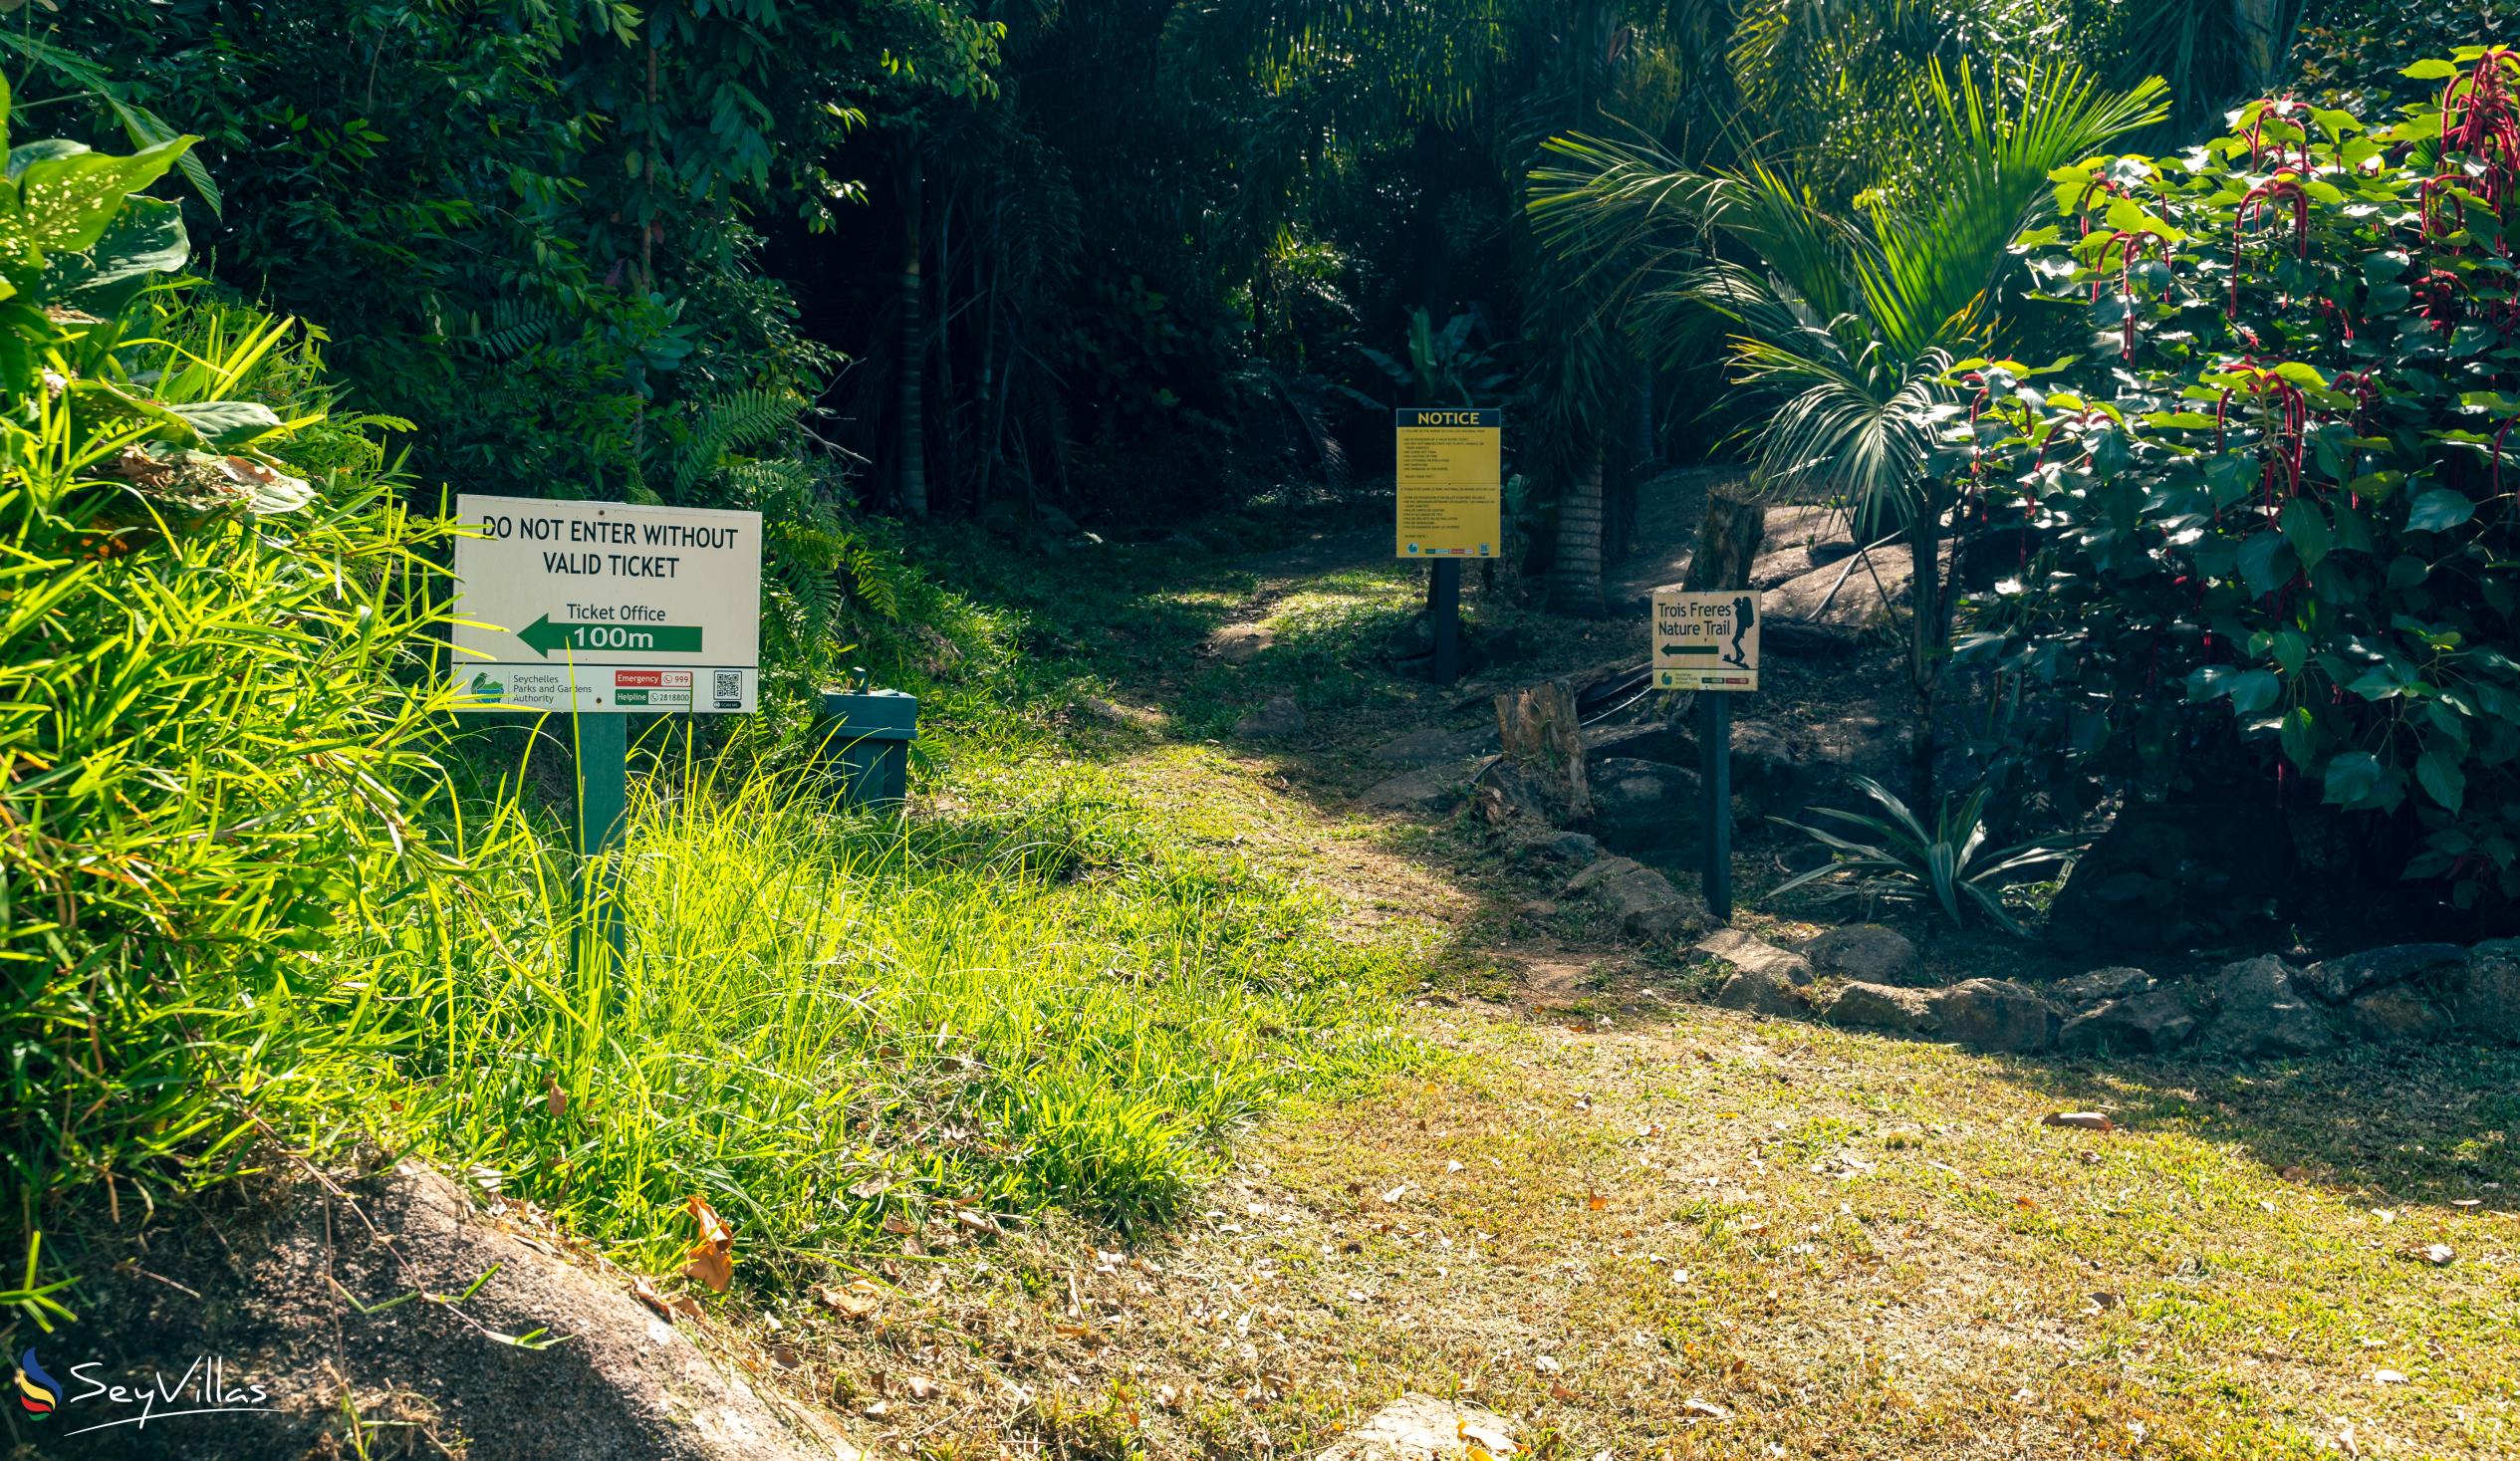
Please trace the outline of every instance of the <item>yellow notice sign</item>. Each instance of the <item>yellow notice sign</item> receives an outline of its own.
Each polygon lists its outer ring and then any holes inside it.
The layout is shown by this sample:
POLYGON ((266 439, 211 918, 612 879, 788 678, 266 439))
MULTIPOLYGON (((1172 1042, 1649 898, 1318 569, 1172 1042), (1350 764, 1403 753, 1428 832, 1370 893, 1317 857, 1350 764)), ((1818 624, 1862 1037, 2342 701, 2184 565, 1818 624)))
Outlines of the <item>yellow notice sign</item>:
POLYGON ((1501 459, 1502 409, 1498 408, 1411 407, 1396 411, 1396 487, 1395 556, 1403 559, 1432 557, 1495 558, 1501 550, 1501 459))
POLYGON ((1658 589, 1652 596, 1652 675, 1655 688, 1676 690, 1749 691, 1758 689, 1759 647, 1759 595, 1747 590, 1697 593, 1658 589))

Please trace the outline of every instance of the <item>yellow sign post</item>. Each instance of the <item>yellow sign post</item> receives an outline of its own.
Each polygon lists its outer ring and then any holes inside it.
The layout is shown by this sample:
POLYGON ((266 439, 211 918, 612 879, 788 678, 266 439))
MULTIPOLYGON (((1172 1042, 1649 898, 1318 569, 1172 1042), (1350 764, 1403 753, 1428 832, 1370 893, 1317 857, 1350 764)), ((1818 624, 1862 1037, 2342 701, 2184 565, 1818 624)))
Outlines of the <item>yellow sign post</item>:
POLYGON ((1433 680, 1448 685, 1457 678, 1459 659, 1459 562, 1465 558, 1493 559, 1501 553, 1501 408, 1449 407, 1402 407, 1395 412, 1395 557, 1433 560, 1429 604, 1434 639, 1433 680))
POLYGON ((1396 481, 1395 556, 1402 558, 1494 558, 1501 552, 1501 408, 1402 407, 1396 412, 1396 481))

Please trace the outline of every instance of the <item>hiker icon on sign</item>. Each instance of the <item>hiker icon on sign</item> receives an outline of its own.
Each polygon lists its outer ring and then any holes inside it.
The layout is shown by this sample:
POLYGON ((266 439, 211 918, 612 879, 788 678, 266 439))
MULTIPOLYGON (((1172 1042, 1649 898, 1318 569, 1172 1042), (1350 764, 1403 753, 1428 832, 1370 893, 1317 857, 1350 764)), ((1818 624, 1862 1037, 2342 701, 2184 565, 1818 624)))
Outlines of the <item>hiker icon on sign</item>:
POLYGON ((1746 668, 1749 662, 1742 641, 1754 622, 1756 610, 1756 599, 1744 595, 1733 602, 1733 619, 1730 650, 1721 656, 1724 663, 1746 668))

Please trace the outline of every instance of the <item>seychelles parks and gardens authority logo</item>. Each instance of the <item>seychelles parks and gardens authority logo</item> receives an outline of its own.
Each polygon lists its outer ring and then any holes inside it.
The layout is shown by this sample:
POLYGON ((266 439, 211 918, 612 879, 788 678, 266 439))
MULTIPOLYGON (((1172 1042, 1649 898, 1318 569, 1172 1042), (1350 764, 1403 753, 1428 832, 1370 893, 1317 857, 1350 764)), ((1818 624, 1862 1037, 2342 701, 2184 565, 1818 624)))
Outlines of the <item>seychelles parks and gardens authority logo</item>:
POLYGON ((60 1416, 70 1424, 62 1432, 63 1438, 123 1426, 139 1428, 177 1418, 275 1411, 269 1390, 259 1382, 233 1380, 223 1355, 199 1354, 177 1375, 151 1368, 144 1382, 115 1383, 96 1374, 106 1368, 105 1361, 88 1361, 65 1366, 65 1372, 79 1388, 72 1393, 46 1369, 32 1346, 18 1356, 15 1398, 20 1411, 40 1422, 76 1405, 76 1413, 60 1416))
POLYGON ((62 1387, 41 1365, 31 1346, 20 1355, 17 1382, 17 1397, 21 1407, 38 1419, 48 1416, 60 1405, 63 1393, 62 1387))

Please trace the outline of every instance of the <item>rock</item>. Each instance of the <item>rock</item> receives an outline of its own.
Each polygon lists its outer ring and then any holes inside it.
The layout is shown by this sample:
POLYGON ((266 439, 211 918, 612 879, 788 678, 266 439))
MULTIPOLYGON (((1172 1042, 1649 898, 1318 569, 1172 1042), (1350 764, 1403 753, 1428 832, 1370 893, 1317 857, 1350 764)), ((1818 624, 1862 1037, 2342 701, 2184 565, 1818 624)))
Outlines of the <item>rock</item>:
POLYGON ((1821 1019, 1834 1025, 1907 1033, 1932 1033, 1939 1025, 1924 991, 1867 982, 1853 982, 1843 985, 1818 1006, 1821 1019))
POLYGON ((1234 737, 1247 740, 1288 738, 1303 734, 1307 727, 1306 716, 1294 696, 1287 694, 1272 695, 1261 707, 1241 717, 1233 728, 1234 737))
POLYGON ((1471 1456, 1474 1450, 1495 1457, 1511 1457, 1522 1451, 1510 1434, 1510 1422, 1496 1413, 1409 1391, 1386 1405, 1319 1454, 1317 1461, 1450 1461, 1471 1456))
POLYGON ((2060 981, 2051 989, 2051 997, 2061 1004, 2078 1007, 2144 994, 2158 984, 2144 969, 2124 966, 2114 966, 2095 970, 2060 981))
POLYGON ((1512 828, 1508 835, 1508 846, 1516 855, 1589 864, 1601 856, 1599 843, 1590 836, 1557 828, 1525 823, 1512 828))
POLYGON ((1209 636, 1203 646, 1206 652, 1227 663, 1234 664, 1248 663, 1274 644, 1274 631, 1262 623, 1239 623, 1222 626, 1209 636))
POLYGON ((1919 970, 1919 957, 1911 941, 1895 930, 1880 924, 1863 923, 1840 926, 1803 943, 1800 950, 1815 971, 1873 983, 1898 983, 1912 980, 1919 970))
POLYGON ((1622 758, 1693 766, 1699 753, 1694 735, 1684 727, 1670 722, 1651 721, 1626 724, 1600 724, 1584 728, 1583 734, 1588 756, 1597 763, 1603 758, 1622 758))
POLYGON ((2356 1038, 2373 1043, 2439 1039, 2451 1033, 2454 1027, 2448 1012, 2409 983, 2395 983, 2370 989, 2352 1000, 2346 1013, 2356 1038))
POLYGON ((1432 655, 1434 636, 1432 621, 1422 608, 1393 628, 1385 638, 1384 655, 1395 662, 1417 659, 1432 655))
MULTIPOLYGON (((2079 1053, 2105 1051, 2122 1054, 2164 1054, 2190 1041, 2202 1023, 2179 989, 2162 987, 2117 997, 2065 1023, 2058 1034, 2059 1049, 2079 1053)), ((2136 971, 2096 971, 2102 974, 2136 971)))
POLYGON ((1905 601, 1912 577, 1909 552, 1902 546, 1879 547, 1853 561, 1822 565, 1767 589, 1760 601, 1770 625, 1791 624, 1793 629, 1852 642, 1888 622, 1890 606, 1905 601))
POLYGON ((1707 917, 1700 900, 1679 890, 1665 876, 1627 857, 1611 856, 1592 863, 1567 883, 1564 896, 1587 896, 1617 917, 1624 934, 1639 939, 1673 939, 1707 917))
POLYGON ((1615 757, 1595 762, 1588 775, 1596 834, 1613 850, 1634 855, 1652 855, 1696 848, 1700 836, 1699 781, 1694 772, 1669 764, 1615 757))
POLYGON ((1770 971, 1745 969, 1731 975, 1717 991, 1712 1002, 1719 1007, 1781 1018, 1799 1018, 1809 1013, 1809 1000, 1805 994, 1784 976, 1770 971))
POLYGON ((1442 813, 1457 799, 1465 781, 1458 770, 1437 766, 1402 773, 1374 785, 1361 795, 1360 801, 1367 807, 1421 816, 1433 816, 1442 813))
POLYGON ((1939 1021, 1943 1038, 1978 1049, 2010 1053, 2036 1053, 2054 1046, 2062 1022, 2058 1011, 2050 1002, 2024 986, 2007 980, 1976 978, 1931 994, 1928 1005, 1939 1021))
POLYGON ((1527 827, 1553 828, 1564 813, 1563 804, 1548 795, 1520 764, 1499 756, 1482 766, 1471 780, 1480 817, 1492 828, 1508 832, 1527 827))
POLYGON ((2461 1032, 2485 1039, 2520 1045, 2520 940, 2506 939, 2477 944, 2447 987, 2450 1014, 2461 1032))
MULTIPOLYGON (((188 1418, 109 1432, 47 1455, 181 1456, 190 1461, 264 1461, 276 1457, 338 1455, 345 1411, 389 1419, 390 1454, 545 1457, 545 1461, 801 1461, 861 1455, 823 1416, 766 1388, 695 1343, 692 1327, 670 1323, 631 1297, 630 1276, 592 1261, 580 1265, 479 1210, 453 1181, 409 1162, 369 1177, 340 1179, 342 1198, 307 1180, 236 1182, 208 1199, 211 1209, 159 1209, 137 1261, 147 1274, 99 1254, 80 1287, 79 1317, 40 1341, 48 1364, 69 1381, 61 1356, 102 1360, 97 1381, 147 1388, 152 1369, 172 1379, 215 1354, 227 1389, 263 1386, 274 1411, 188 1418), (541 1332, 560 1343, 525 1349, 494 1338, 541 1332), (415 1293, 464 1295, 458 1303, 411 1302, 415 1293)), ((75 1388, 55 1425, 73 1429, 105 1415, 113 1403, 75 1388)))
POLYGON ((1794 986, 1809 985, 1813 980, 1812 966, 1803 956, 1767 944, 1737 929, 1723 927, 1692 946, 1694 952, 1709 954, 1743 972, 1772 973, 1794 986))
POLYGON ((2422 943, 2387 946, 2313 964, 2296 978, 2297 986, 2331 1004, 2341 1004, 2370 989, 2396 984, 2433 972, 2448 974, 2464 963, 2468 952, 2456 944, 2422 943))
POLYGON ((2309 1055, 2324 1051, 2336 1044, 2336 1036, 2314 1005, 2295 987, 2291 966, 2271 955, 2228 964, 2217 974, 2212 987, 2218 1012, 2205 1034, 2206 1043, 2214 1051, 2246 1059, 2309 1055))
POLYGON ((1439 727, 1427 727, 1388 741, 1369 753, 1374 760, 1386 765, 1411 767, 1468 759, 1496 751, 1493 728, 1473 728, 1448 732, 1439 727))

